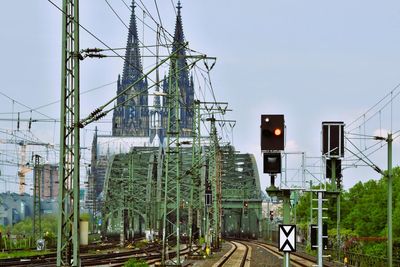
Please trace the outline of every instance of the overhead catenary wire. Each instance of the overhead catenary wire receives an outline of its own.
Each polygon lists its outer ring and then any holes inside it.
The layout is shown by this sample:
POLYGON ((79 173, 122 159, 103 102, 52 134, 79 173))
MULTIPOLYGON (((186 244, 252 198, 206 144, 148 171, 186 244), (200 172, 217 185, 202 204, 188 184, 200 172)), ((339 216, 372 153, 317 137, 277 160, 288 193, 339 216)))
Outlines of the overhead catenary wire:
POLYGON ((383 106, 379 108, 376 112, 373 113, 361 123, 359 125, 355 126, 354 125, 351 129, 346 131, 351 132, 353 131, 360 126, 364 125, 368 122, 378 114, 390 104, 392 103, 395 98, 399 96, 400 92, 400 83, 399 83, 388 93, 366 111, 350 123, 346 125, 346 129, 347 127, 348 129, 358 121, 364 118, 377 107, 382 103, 384 102, 383 106), (385 100, 390 96, 389 101, 388 99, 385 103, 385 100))
MULTIPOLYGON (((155 1, 155 5, 157 10, 157 12, 159 19, 159 23, 157 22, 146 7, 142 1, 139 2, 143 5, 142 6, 138 5, 143 11, 145 13, 156 23, 156 25, 162 29, 163 29, 161 18, 158 7, 157 2, 158 1, 155 1)), ((119 15, 117 13, 111 6, 107 0, 105 0, 108 5, 113 11, 114 13, 123 24, 129 31, 129 27, 123 21, 119 15)), ((124 0, 122 0, 122 1, 127 8, 132 12, 131 8, 129 8, 129 7, 124 0)), ((145 25, 149 27, 149 25, 143 21, 142 20, 144 26, 145 25)), ((188 49, 188 51, 194 52, 196 51, 192 49, 188 49)), ((216 101, 216 99, 214 94, 212 91, 212 95, 214 96, 214 101, 216 101)), ((154 32, 157 32, 158 31, 150 27, 154 32)), ((168 35, 171 37, 172 37, 172 33, 171 35, 168 31, 168 35)), ((181 101, 181 105, 185 105, 185 103, 181 101)), ((140 19, 138 16, 137 18, 140 20, 140 19)), ((209 70, 206 72, 209 73, 209 70)), ((223 130, 223 127, 220 128, 223 130)), ((191 107, 187 107, 185 108, 189 108, 191 107)))
MULTIPOLYGON (((40 109, 42 109, 61 102, 59 101, 61 100, 57 100, 41 105, 31 109, 30 108, 26 110, 18 111, 21 114, 30 112, 34 112, 40 109)), ((102 89, 109 86, 117 83, 117 81, 113 81, 113 82, 106 83, 106 84, 95 87, 87 90, 80 93, 81 96, 86 94, 97 90, 102 89)), ((0 112, 0 114, 5 114, 3 115, 10 114, 14 114, 14 112, 0 112)), ((49 121, 59 121, 54 119, 53 119, 49 119, 49 121)))
MULTIPOLYGON (((86 28, 81 25, 79 25, 80 27, 105 46, 111 51, 118 57, 119 57, 125 61, 126 61, 123 56, 119 55, 116 51, 107 45, 105 43, 86 28)), ((49 0, 48 1, 53 5, 62 12, 63 12, 53 1, 49 0)), ((105 112, 107 113, 115 108, 113 108, 108 110, 105 112)), ((144 11, 145 12, 150 13, 148 10, 143 9, 144 11)), ((150 16, 154 21, 154 19, 150 14, 150 16)), ((121 103, 121 105, 124 105, 126 103, 121 103)), ((214 95, 214 100, 215 98, 215 96, 213 92, 212 95, 214 95)), ((109 4, 109 3, 107 0, 106 2, 109 4)), ((115 11, 116 15, 119 15, 116 13, 115 11)), ((144 3, 142 2, 141 2, 142 4, 144 3)), ((148 87, 147 91, 149 89, 148 87)), ((136 96, 131 97, 132 98, 136 96)), ((125 3, 124 0, 123 2, 125 3)), ((129 8, 128 5, 127 7, 129 8)), ((159 21, 161 22, 161 20, 159 21)), ((122 20, 121 22, 123 22, 122 20)), ((161 24, 163 23, 159 23, 161 24)), ((141 91, 140 93, 142 93, 141 91)), ((185 104, 184 102, 183 104, 185 104)), ((126 27, 126 24, 125 25, 126 27)))
MULTIPOLYGON (((119 58, 121 58, 124 62, 124 63, 128 64, 142 73, 143 73, 142 71, 137 69, 138 68, 130 63, 131 62, 126 61, 126 59, 115 50, 112 48, 88 29, 80 23, 78 22, 79 27, 82 29, 100 43, 104 46, 115 55, 119 58)), ((53 2, 53 0, 46 0, 50 3, 57 9, 65 15, 65 13, 58 5, 53 2)), ((153 82, 150 78, 147 78, 153 82)))

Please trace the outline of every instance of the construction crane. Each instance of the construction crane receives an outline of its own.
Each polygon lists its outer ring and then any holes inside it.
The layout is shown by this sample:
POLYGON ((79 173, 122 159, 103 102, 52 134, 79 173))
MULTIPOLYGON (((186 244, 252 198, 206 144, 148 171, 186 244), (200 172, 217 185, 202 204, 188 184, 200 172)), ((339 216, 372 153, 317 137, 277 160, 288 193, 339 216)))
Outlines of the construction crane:
POLYGON ((26 186, 25 179, 26 175, 31 171, 32 171, 32 168, 26 158, 27 145, 28 146, 43 146, 47 148, 51 148, 54 146, 48 143, 40 142, 39 142, 28 140, 22 140, 4 139, 0 139, 0 144, 15 144, 20 146, 19 157, 18 167, 19 189, 19 194, 22 195, 25 193, 25 184, 26 186))

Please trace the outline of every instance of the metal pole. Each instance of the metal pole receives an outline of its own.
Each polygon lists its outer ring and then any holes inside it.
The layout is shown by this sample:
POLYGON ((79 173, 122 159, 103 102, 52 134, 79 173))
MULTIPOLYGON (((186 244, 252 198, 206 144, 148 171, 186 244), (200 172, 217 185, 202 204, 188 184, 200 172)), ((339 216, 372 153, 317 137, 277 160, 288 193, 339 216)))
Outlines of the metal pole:
POLYGON ((167 137, 166 158, 165 169, 164 192, 163 221, 163 234, 162 265, 166 264, 168 241, 167 235, 170 237, 176 237, 176 261, 173 265, 180 266, 180 145, 179 141, 180 131, 180 105, 179 107, 180 91, 178 81, 178 57, 174 56, 171 60, 171 64, 169 81, 168 102, 168 114, 167 137), (175 227, 175 232, 167 233, 169 226, 175 227), (175 211, 175 222, 171 217, 174 216, 175 211))
POLYGON ((391 132, 390 134, 389 132, 387 140, 388 146, 388 204, 387 208, 388 214, 387 213, 388 234, 388 267, 392 267, 393 264, 392 259, 392 248, 393 244, 392 237, 392 144, 393 140, 391 132))
POLYGON ((176 62, 174 76, 175 77, 174 84, 175 103, 174 109, 175 107, 176 121, 176 146, 175 151, 176 155, 175 162, 175 172, 176 178, 175 176, 176 196, 176 252, 176 256, 177 260, 176 265, 180 267, 180 207, 180 176, 180 146, 179 148, 180 142, 180 133, 181 129, 180 124, 180 107, 179 103, 180 95, 180 90, 178 82, 179 82, 179 76, 178 67, 179 69, 178 57, 176 57, 175 62, 176 62))
POLYGON ((310 246, 311 248, 311 226, 313 222, 313 197, 312 186, 312 182, 310 179, 310 221, 309 225, 308 229, 309 227, 308 243, 310 246))
POLYGON ((266 238, 268 241, 270 237, 269 236, 269 231, 271 222, 270 217, 270 199, 268 199, 267 204, 267 217, 266 215, 267 219, 266 217, 267 223, 267 228, 266 231, 267 229, 266 233, 267 231, 266 235, 267 234, 266 238))
POLYGON ((332 163, 331 167, 332 173, 332 189, 338 193, 336 201, 337 207, 337 253, 338 259, 340 262, 340 188, 337 187, 337 179, 339 179, 339 177, 337 177, 336 168, 336 163, 337 165, 336 159, 332 159, 331 161, 332 163))
POLYGON ((340 237, 341 239, 340 231, 341 213, 340 207, 341 197, 341 191, 339 188, 339 193, 337 197, 337 247, 338 259, 340 262, 341 256, 341 246, 340 237))
MULTIPOLYGON (((283 193, 283 224, 289 224, 290 222, 290 190, 284 190, 283 193)), ((286 267, 290 267, 290 253, 286 252, 284 254, 284 266, 286 267)))
POLYGON ((62 71, 61 78, 62 82, 61 87, 60 138, 59 185, 59 195, 58 199, 59 209, 58 215, 57 246, 57 266, 80 266, 79 249, 79 207, 80 179, 79 174, 80 166, 79 162, 80 158, 80 136, 79 125, 80 115, 79 106, 80 105, 79 92, 79 0, 63 0, 62 31, 62 71))
POLYGON ((297 207, 297 203, 298 199, 297 195, 297 191, 294 191, 294 206, 293 204, 294 210, 294 224, 297 224, 297 212, 296 214, 297 207))
POLYGON ((323 260, 322 255, 323 250, 322 233, 323 229, 322 218, 322 207, 323 201, 322 197, 323 193, 322 191, 318 191, 318 239, 317 237, 318 243, 318 252, 317 256, 318 260, 318 265, 319 267, 323 267, 323 260))
POLYGON ((333 158, 331 160, 331 170, 332 174, 331 181, 332 190, 335 191, 336 191, 337 188, 336 183, 336 160, 337 159, 333 158))
POLYGON ((118 210, 119 226, 120 242, 120 246, 123 247, 125 242, 124 237, 125 237, 124 232, 124 213, 122 209, 120 209, 118 210))
POLYGON ((33 225, 33 231, 34 241, 36 241, 42 238, 41 221, 41 196, 40 192, 41 188, 41 184, 42 172, 40 164, 40 156, 38 155, 34 155, 34 180, 33 201, 34 208, 33 225))

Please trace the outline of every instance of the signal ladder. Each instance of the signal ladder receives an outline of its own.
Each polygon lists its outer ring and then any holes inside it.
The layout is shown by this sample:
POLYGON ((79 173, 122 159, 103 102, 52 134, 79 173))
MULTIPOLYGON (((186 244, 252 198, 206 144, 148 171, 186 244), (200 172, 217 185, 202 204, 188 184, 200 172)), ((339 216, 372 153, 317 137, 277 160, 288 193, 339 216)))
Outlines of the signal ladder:
POLYGON ((327 247, 328 236, 327 231, 327 227, 324 227, 323 220, 329 218, 323 215, 323 211, 327 211, 329 209, 323 206, 324 202, 328 201, 328 199, 324 199, 324 191, 317 191, 317 199, 313 199, 313 192, 315 191, 310 191, 313 203, 311 203, 312 207, 311 214, 315 209, 317 212, 317 225, 311 224, 310 234, 311 238, 311 249, 317 249, 317 265, 312 265, 314 266, 323 267, 323 257, 328 258, 332 255, 323 255, 323 249, 327 247), (317 206, 318 207, 314 208, 313 202, 317 202, 317 206))

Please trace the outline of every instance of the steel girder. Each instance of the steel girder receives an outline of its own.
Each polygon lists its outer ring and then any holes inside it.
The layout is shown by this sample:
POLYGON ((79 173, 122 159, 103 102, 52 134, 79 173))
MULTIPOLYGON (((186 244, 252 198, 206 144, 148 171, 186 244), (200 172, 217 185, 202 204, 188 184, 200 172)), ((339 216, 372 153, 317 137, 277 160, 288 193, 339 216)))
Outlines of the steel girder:
MULTIPOLYGON (((188 146, 179 148, 180 188, 180 207, 179 223, 181 230, 181 236, 187 235, 192 242, 197 234, 204 235, 212 228, 217 230, 213 234, 213 239, 219 239, 221 226, 224 225, 225 214, 240 214, 241 229, 254 228, 261 219, 261 191, 256 163, 253 154, 237 154, 232 146, 220 147, 217 151, 214 147, 188 146), (213 198, 218 201, 205 213, 205 180, 214 181, 214 189, 213 198), (216 175, 220 176, 219 188, 216 175), (249 205, 244 208, 245 201, 249 205)), ((146 230, 153 230, 161 234, 164 211, 163 206, 165 195, 165 158, 166 150, 154 148, 136 148, 129 153, 116 155, 110 158, 106 174, 104 190, 103 221, 103 232, 106 232, 106 224, 109 218, 114 217, 114 225, 110 225, 108 230, 117 232, 121 229, 135 229, 133 223, 145 226, 146 230), (141 216, 141 222, 133 222, 133 216, 141 216)), ((166 207, 171 210, 176 207, 176 202, 169 202, 166 207)), ((166 235, 172 234, 176 230, 171 227, 166 229, 166 235)), ((169 216, 176 217, 176 212, 171 212, 169 216)), ((123 230, 125 235, 128 230, 123 230)), ((258 229, 251 233, 257 233, 258 229)))
POLYGON ((243 232, 252 233, 253 238, 259 234, 260 228, 260 224, 262 217, 262 197, 259 176, 256 162, 254 156, 251 154, 238 154, 234 151, 234 147, 227 146, 222 148, 223 152, 222 183, 222 203, 224 222, 224 226, 230 215, 239 217, 239 224, 238 231, 240 236, 243 232), (255 230, 252 228, 258 228, 255 230))
POLYGON ((114 155, 110 158, 106 173, 104 189, 104 200, 102 214, 103 218, 102 233, 119 231, 122 233, 121 238, 123 240, 128 237, 132 237, 135 230, 135 226, 134 222, 135 218, 142 218, 136 228, 143 226, 147 229, 153 228, 155 215, 157 212, 156 203, 151 200, 156 199, 157 170, 156 165, 159 154, 157 148, 146 148, 142 147, 133 149, 130 153, 114 155), (109 225, 111 217, 115 219, 118 224, 109 225))

